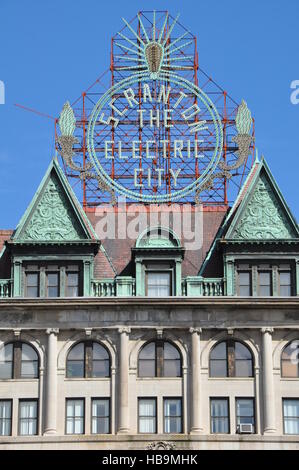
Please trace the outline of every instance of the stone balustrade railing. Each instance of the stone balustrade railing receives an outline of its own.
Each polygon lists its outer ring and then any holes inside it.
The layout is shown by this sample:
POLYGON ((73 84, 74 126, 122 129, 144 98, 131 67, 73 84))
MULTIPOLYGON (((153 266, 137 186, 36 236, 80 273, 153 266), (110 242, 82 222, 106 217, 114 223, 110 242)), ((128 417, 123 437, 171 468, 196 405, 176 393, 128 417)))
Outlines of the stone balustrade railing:
POLYGON ((224 282, 223 278, 204 278, 200 276, 187 276, 182 282, 182 296, 221 296, 225 295, 224 282))
MULTIPOLYGON (((127 276, 120 276, 113 279, 92 280, 91 285, 91 295, 95 297, 134 296, 136 295, 136 283, 134 278, 127 276)), ((221 296, 225 295, 224 280, 221 278, 203 278, 200 276, 189 276, 182 280, 182 296, 221 296)), ((0 282, 0 298, 7 298, 12 296, 12 279, 2 279, 0 282)))
POLYGON ((12 289, 12 280, 10 279, 0 279, 0 298, 4 298, 11 297, 12 289))
POLYGON ((116 292, 115 280, 113 279, 106 279, 104 280, 92 280, 92 295, 96 297, 110 297, 115 296, 116 292))

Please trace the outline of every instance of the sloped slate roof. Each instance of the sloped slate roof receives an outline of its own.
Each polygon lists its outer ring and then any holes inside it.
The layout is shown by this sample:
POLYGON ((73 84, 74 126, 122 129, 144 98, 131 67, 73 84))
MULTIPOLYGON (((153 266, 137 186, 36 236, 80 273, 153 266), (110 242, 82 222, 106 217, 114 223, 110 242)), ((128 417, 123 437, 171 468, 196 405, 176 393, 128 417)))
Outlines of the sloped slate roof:
MULTIPOLYGON (((134 264, 131 262, 132 258, 132 248, 135 246, 138 233, 135 238, 128 237, 124 238, 118 237, 101 238, 100 233, 96 233, 99 237, 105 252, 100 250, 96 256, 95 261, 95 278, 113 277, 116 275, 134 275, 134 264)), ((188 249, 188 244, 189 240, 183 237, 181 239, 182 246, 186 248, 185 255, 182 265, 182 277, 197 275, 204 259, 227 212, 227 206, 215 206, 213 207, 205 207, 202 214, 203 218, 203 237, 202 241, 196 249, 188 249)), ((97 232, 97 223, 99 219, 99 209, 87 209, 87 215, 92 224, 97 232)), ((149 216, 147 206, 139 204, 128 209, 131 215, 144 211, 148 220, 149 216)), ((120 227, 121 233, 127 233, 127 229, 131 221, 129 216, 126 220, 126 227, 120 227)), ((118 219, 116 216, 115 229, 115 234, 119 233, 118 219)), ((173 220, 170 212, 170 222, 173 220)))

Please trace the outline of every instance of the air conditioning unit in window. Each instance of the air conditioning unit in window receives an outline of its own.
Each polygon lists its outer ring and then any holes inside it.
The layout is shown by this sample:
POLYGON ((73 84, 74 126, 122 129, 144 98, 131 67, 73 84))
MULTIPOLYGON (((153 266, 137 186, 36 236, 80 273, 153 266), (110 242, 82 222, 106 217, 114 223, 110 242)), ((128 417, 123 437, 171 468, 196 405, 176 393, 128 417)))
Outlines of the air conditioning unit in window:
POLYGON ((253 426, 254 425, 250 424, 241 423, 238 427, 238 433, 241 434, 252 434, 254 431, 253 426))

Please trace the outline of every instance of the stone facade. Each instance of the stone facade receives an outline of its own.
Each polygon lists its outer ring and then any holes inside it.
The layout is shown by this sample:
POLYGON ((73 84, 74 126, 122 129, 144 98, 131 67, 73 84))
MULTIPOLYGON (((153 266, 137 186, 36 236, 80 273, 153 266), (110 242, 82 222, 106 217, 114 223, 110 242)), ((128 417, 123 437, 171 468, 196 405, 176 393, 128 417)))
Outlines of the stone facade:
MULTIPOLYGON (((65 180, 56 162, 52 162, 36 195, 15 232, 6 232, 6 240, 0 256, 0 273, 11 273, 0 281, 0 364, 5 362, 1 353, 6 344, 30 344, 39 357, 37 378, 15 377, 0 378, 0 405, 5 400, 11 404, 9 433, 0 436, 0 449, 144 449, 158 445, 182 449, 299 449, 299 433, 286 433, 286 418, 283 400, 299 400, 299 377, 282 375, 282 355, 286 346, 299 339, 298 295, 299 283, 299 244, 298 227, 265 164, 256 162, 247 181, 234 206, 213 232, 210 228, 204 232, 206 252, 199 254, 185 253, 184 242, 172 233, 167 240, 161 227, 152 239, 150 230, 144 232, 131 249, 126 246, 117 253, 111 239, 106 244, 100 240, 65 180), (82 342, 102 344, 109 357, 109 373, 101 376, 69 376, 67 367, 68 355, 74 346, 82 342), (161 344, 169 343, 179 352, 180 373, 143 375, 139 366, 139 353, 150 342, 161 344), (243 345, 251 354, 252 373, 240 375, 229 372, 217 375, 211 373, 211 353, 220 342, 243 345), (147 296, 145 287, 147 264, 162 261, 169 264, 174 286, 171 296, 147 296), (20 404, 25 400, 37 403, 36 430, 32 435, 20 435, 20 404), (139 398, 152 398, 155 403, 155 432, 140 432, 139 398), (106 433, 93 433, 92 399, 109 400, 106 433), (249 433, 241 433, 238 421, 236 399, 252 399, 254 425, 249 433), (211 399, 227 400, 226 432, 216 432, 212 425, 211 399), (83 412, 78 417, 82 426, 80 433, 68 433, 66 404, 69 399, 81 400, 83 412), (166 424, 165 399, 178 399, 180 404, 180 432, 168 432, 166 424), (74 296, 67 295, 69 265, 80 264, 81 291, 74 296), (48 295, 47 263, 60 265, 56 268, 60 295, 52 297, 48 295), (38 268, 27 265, 41 266, 37 284, 27 284, 27 272, 36 274, 38 268), (131 250, 131 256, 121 261, 128 266, 118 270, 114 259, 131 250), (203 259, 197 266, 197 275, 187 269, 193 256, 194 260, 203 259), (107 273, 111 269, 114 275, 95 278, 95 272, 107 273), (261 281, 260 272, 267 273, 270 284, 261 281), (288 285, 281 274, 286 272, 286 264, 289 268, 288 285), (240 272, 246 272, 247 285, 241 282, 240 272), (28 296, 29 288, 36 289, 36 296, 28 296), (250 267, 239 269, 239 263, 250 267), (63 216, 62 231, 59 220, 63 216)), ((233 370, 237 356, 229 355, 225 366, 233 370)), ((91 366, 84 355, 86 371, 91 366)), ((0 414, 0 430, 4 428, 3 421, 0 414)))

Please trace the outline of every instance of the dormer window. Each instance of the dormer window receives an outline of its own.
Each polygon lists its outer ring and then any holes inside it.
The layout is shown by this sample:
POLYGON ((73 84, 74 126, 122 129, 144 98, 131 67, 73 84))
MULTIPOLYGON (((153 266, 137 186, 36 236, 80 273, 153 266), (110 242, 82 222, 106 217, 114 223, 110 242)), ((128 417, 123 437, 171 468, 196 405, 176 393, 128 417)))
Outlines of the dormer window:
POLYGON ((275 261, 268 263, 259 262, 257 263, 252 261, 249 263, 240 262, 236 264, 237 290, 237 294, 241 296, 259 296, 263 297, 272 296, 290 296, 294 295, 294 270, 291 263, 275 261))
POLYGON ((162 297, 171 296, 173 291, 172 283, 173 281, 173 271, 170 264, 166 265, 152 265, 146 265, 146 295, 150 297, 162 297))
POLYGON ((148 228, 139 236, 134 249, 133 254, 135 258, 136 274, 136 295, 142 295, 150 297, 166 297, 176 295, 181 295, 181 264, 183 259, 184 251, 178 238, 171 230, 161 227, 148 228))
POLYGON ((57 264, 51 263, 41 263, 37 264, 24 264, 24 297, 76 297, 81 295, 81 281, 80 276, 81 272, 79 264, 71 264, 61 263, 57 264))

